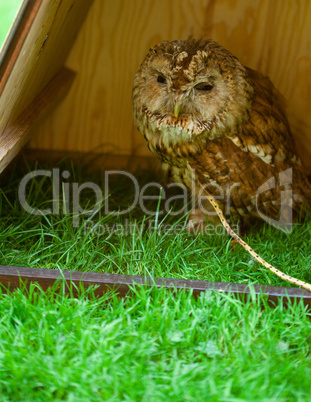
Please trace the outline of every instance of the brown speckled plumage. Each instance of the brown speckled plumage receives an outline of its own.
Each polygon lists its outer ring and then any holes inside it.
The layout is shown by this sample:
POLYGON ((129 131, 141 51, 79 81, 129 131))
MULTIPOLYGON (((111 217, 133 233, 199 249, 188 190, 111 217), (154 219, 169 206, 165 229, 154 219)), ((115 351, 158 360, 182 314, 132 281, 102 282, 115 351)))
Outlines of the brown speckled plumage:
MULTIPOLYGON (((145 136, 150 150, 159 157, 172 179, 183 183, 189 188, 193 187, 192 175, 194 170, 197 184, 193 195, 198 195, 200 187, 208 185, 207 190, 214 195, 219 195, 219 186, 224 189, 230 188, 230 211, 233 216, 247 223, 252 217, 259 218, 258 210, 274 219, 279 219, 281 204, 280 192, 284 189, 279 182, 280 173, 292 168, 292 177, 290 188, 292 192, 292 208, 294 212, 294 218, 305 211, 311 205, 311 187, 296 151, 285 112, 284 100, 268 78, 257 72, 244 66, 230 52, 211 40, 179 40, 171 42, 164 42, 149 50, 135 77, 133 93, 134 118, 139 131, 145 136), (257 191, 267 180, 275 177, 275 188, 263 192, 257 197, 257 191)), ((227 199, 219 199, 220 206, 225 209, 227 199)))

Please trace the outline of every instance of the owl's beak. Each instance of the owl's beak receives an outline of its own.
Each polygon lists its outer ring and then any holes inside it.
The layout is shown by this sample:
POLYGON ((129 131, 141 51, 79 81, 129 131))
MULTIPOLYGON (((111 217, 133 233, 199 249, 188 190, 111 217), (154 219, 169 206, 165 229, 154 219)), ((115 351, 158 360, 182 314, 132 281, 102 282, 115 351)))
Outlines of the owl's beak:
POLYGON ((174 114, 176 118, 177 118, 181 109, 181 102, 176 102, 174 108, 174 114))

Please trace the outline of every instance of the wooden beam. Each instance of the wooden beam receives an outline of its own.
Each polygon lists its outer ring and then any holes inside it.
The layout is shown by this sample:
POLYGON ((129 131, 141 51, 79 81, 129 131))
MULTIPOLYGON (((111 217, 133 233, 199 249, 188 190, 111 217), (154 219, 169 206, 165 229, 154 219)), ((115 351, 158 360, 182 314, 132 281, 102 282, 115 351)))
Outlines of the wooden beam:
POLYGON ((0 174, 21 149, 29 140, 31 136, 31 130, 36 123, 53 107, 65 96, 72 84, 75 76, 74 72, 64 67, 47 85, 37 97, 33 101, 21 114, 14 123, 9 126, 0 137, 0 174))
POLYGON ((171 278, 154 278, 148 277, 87 272, 69 271, 60 272, 57 270, 29 268, 12 266, 0 266, 0 283, 7 289, 11 291, 22 286, 24 282, 28 287, 30 283, 38 283, 42 289, 46 290, 52 286, 58 281, 65 283, 65 292, 75 295, 79 294, 77 288, 81 285, 86 289, 91 286, 97 286, 94 292, 98 297, 111 289, 115 289, 119 297, 123 297, 130 291, 130 287, 138 285, 144 286, 148 288, 152 286, 167 288, 173 291, 177 291, 182 289, 191 290, 196 298, 201 293, 205 291, 210 291, 220 293, 230 293, 242 299, 253 292, 257 295, 261 294, 266 295, 269 302, 273 305, 278 303, 279 299, 282 299, 285 305, 288 301, 298 301, 303 300, 304 305, 310 309, 311 305, 311 293, 305 290, 299 288, 281 287, 254 285, 252 290, 249 285, 233 283, 215 282, 192 280, 186 280, 171 278))
POLYGON ((23 3, 15 20, 1 52, 0 59, 0 96, 10 75, 14 65, 20 52, 42 2, 42 0, 25 0, 23 3))

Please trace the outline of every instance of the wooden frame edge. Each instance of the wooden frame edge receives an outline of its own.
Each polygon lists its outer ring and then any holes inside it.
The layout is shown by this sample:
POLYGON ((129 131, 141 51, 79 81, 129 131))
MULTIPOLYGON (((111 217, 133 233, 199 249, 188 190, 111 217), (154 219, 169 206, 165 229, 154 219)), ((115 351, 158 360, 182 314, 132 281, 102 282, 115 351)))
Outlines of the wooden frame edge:
POLYGON ((301 288, 281 287, 257 285, 250 286, 245 284, 191 280, 187 280, 172 278, 154 278, 143 276, 137 276, 113 274, 73 271, 60 271, 56 270, 0 265, 0 282, 4 288, 12 291, 21 287, 24 282, 28 287, 30 283, 37 283, 44 291, 52 286, 58 281, 63 281, 66 283, 65 290, 66 294, 78 295, 78 286, 81 285, 86 289, 91 286, 96 286, 94 293, 99 296, 111 289, 115 289, 119 297, 124 297, 130 290, 132 286, 139 285, 149 287, 153 286, 167 288, 174 291, 183 289, 192 291, 195 297, 205 291, 211 291, 221 293, 230 293, 244 300, 247 295, 255 293, 257 295, 261 294, 267 296, 268 302, 272 305, 277 304, 279 299, 283 300, 285 305, 289 301, 298 301, 303 300, 304 305, 309 309, 311 308, 311 293, 301 288))
POLYGON ((10 75, 19 54, 29 31, 40 7, 43 0, 24 0, 9 33, 3 46, 0 56, 0 95, 1 95, 10 75))

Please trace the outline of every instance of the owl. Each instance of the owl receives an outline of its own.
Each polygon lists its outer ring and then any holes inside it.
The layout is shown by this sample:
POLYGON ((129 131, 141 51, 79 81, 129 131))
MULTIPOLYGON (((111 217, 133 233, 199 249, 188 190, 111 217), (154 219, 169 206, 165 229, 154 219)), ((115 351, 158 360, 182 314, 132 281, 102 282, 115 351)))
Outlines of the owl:
POLYGON ((206 192, 215 198, 223 212, 247 228, 254 220, 263 219, 269 222, 294 221, 300 216, 304 217, 311 204, 311 187, 295 148, 285 110, 285 102, 268 77, 245 66, 227 50, 212 40, 198 39, 166 41, 150 49, 135 75, 133 91, 133 108, 135 124, 148 143, 148 147, 160 160, 169 180, 185 184, 198 204, 193 216, 206 215, 211 221, 215 218, 210 205, 206 198, 206 192))

